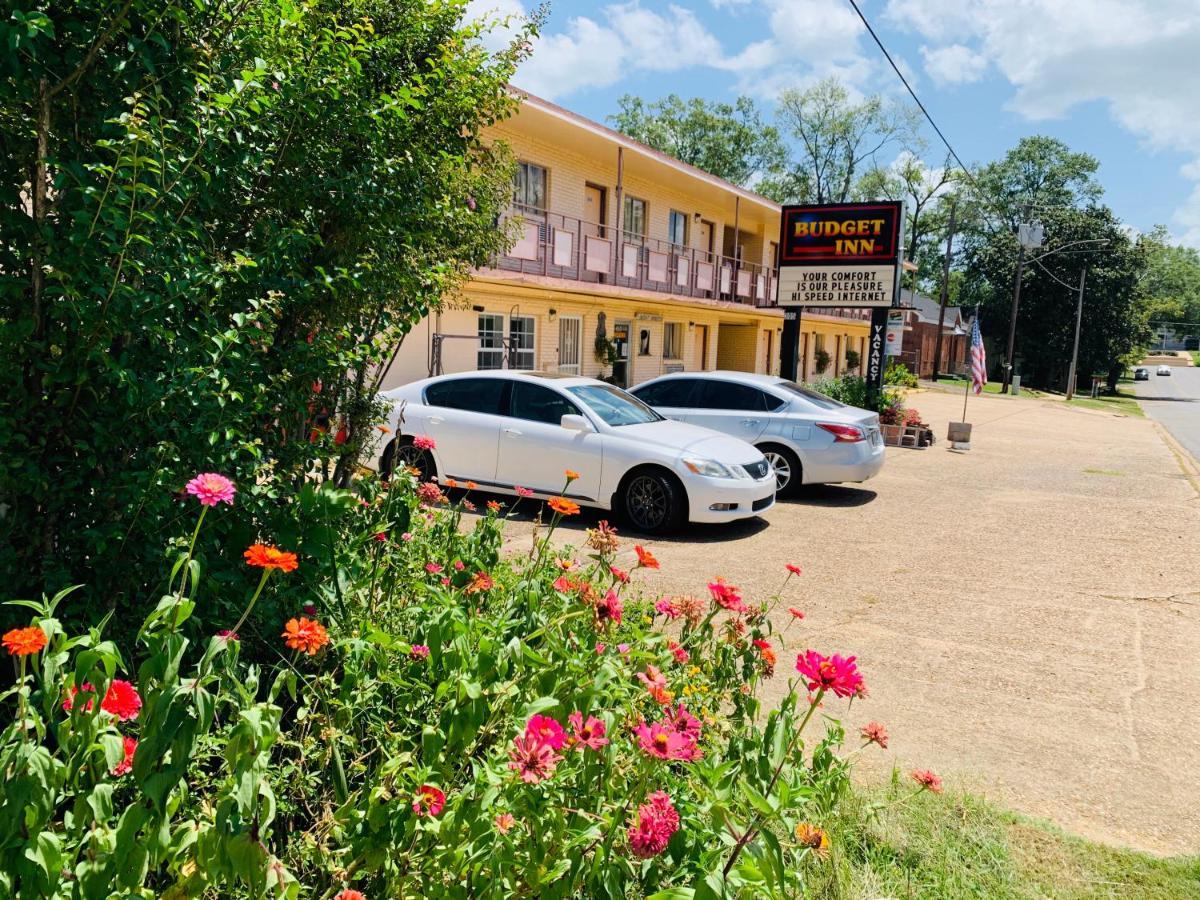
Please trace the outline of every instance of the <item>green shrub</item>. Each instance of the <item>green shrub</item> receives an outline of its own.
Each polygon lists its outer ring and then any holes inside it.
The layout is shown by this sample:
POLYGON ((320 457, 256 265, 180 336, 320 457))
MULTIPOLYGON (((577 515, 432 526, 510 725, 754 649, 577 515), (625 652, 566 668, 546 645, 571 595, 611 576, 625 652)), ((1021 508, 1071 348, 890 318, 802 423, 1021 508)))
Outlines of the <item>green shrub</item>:
MULTIPOLYGON (((836 752, 843 739, 831 702, 864 693, 854 660, 805 652, 780 706, 766 712, 755 696, 787 645, 771 617, 794 573, 781 571, 781 591, 766 601, 747 602, 735 587, 715 578, 705 599, 642 597, 626 571, 659 565, 642 547, 630 554, 604 523, 588 532, 583 547, 558 546, 552 538, 562 518, 578 509, 559 497, 548 525, 527 548, 502 557, 503 508, 493 500, 473 528, 461 521, 470 499, 449 506, 439 488, 402 474, 389 486, 367 479, 350 491, 327 485, 312 490, 324 533, 295 555, 256 543, 244 555, 251 569, 224 589, 247 597, 237 618, 196 602, 207 564, 195 552, 204 519, 229 516, 232 490, 208 500, 167 581, 169 587, 128 648, 105 640, 102 627, 69 636, 54 617, 62 596, 35 604, 32 625, 3 637, 21 666, 15 686, 0 697, 10 722, 0 736, 0 890, 5 896, 328 897, 347 887, 381 897, 792 897, 804 891, 805 860, 825 849, 823 830, 848 791, 848 762, 836 752), (272 604, 299 566, 329 573, 312 594, 284 609, 272 604), (825 737, 805 732, 822 703, 825 737)), ((877 725, 862 743, 887 743, 877 725)))
POLYGON ((814 357, 815 369, 818 374, 823 374, 828 368, 831 361, 831 355, 825 350, 821 348, 815 351, 814 357))
POLYGON ((905 365, 892 357, 885 370, 884 377, 884 383, 893 386, 913 388, 917 387, 919 383, 917 376, 908 369, 905 365))
POLYGON ((867 383, 863 377, 847 374, 835 379, 826 379, 819 382, 813 387, 818 391, 839 402, 859 408, 868 408, 867 391, 867 383))
POLYGON ((845 355, 845 359, 848 370, 856 370, 859 366, 861 360, 858 351, 847 348, 845 355))

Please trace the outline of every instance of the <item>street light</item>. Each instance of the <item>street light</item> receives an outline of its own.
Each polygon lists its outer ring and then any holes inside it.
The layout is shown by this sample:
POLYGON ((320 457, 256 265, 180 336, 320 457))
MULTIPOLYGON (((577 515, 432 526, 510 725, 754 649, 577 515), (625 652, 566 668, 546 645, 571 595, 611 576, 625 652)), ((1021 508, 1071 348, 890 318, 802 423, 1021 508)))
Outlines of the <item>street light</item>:
MULTIPOLYGON (((1042 226, 1021 224, 1019 228, 1020 247, 1017 265, 1004 377, 1001 393, 1008 393, 1013 371, 1015 350, 1015 338, 1020 296, 1020 289, 1024 266, 1026 249, 1035 249, 1040 246, 1043 239, 1042 226)), ((1031 258, 1027 262, 1036 262, 1074 247, 1089 244, 1109 244, 1109 239, 1088 239, 1069 243, 1031 258)))

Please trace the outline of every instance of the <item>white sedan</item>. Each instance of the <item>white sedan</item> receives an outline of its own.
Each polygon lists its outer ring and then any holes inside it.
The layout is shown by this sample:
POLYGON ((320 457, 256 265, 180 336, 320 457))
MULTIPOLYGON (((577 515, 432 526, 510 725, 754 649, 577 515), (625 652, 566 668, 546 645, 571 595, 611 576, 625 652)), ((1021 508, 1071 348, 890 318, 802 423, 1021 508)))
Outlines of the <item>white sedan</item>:
POLYGON ((486 490, 511 494, 519 486, 542 498, 563 495, 579 503, 622 514, 640 532, 666 532, 685 522, 724 522, 755 516, 774 505, 775 479, 764 454, 743 441, 707 429, 667 419, 621 389, 587 377, 505 370, 440 376, 409 384, 382 394, 394 406, 388 422, 396 436, 383 448, 378 467, 386 476, 396 464, 412 466, 440 483, 473 481, 486 490), (580 477, 564 490, 564 471, 578 472, 580 477))
POLYGON ((771 463, 777 478, 777 491, 781 496, 792 492, 802 484, 862 482, 880 472, 886 456, 877 414, 836 401, 808 388, 776 376, 727 371, 672 374, 653 379, 633 389, 631 393, 666 416, 717 430, 755 444, 771 463))

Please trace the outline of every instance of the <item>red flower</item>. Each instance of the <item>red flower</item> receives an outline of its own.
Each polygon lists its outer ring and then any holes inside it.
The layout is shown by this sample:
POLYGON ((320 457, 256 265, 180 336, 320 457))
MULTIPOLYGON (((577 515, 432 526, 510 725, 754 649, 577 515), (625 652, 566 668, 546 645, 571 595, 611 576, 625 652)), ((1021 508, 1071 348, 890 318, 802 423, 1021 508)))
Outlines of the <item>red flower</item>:
POLYGON ((595 607, 596 618, 602 624, 608 622, 620 624, 622 620, 623 604, 616 592, 610 589, 605 596, 595 607))
POLYGON ((430 562, 425 565, 425 571, 431 574, 437 574, 443 571, 443 566, 435 562, 430 562))
POLYGON ((285 572, 291 572, 298 568, 298 561, 295 553, 282 551, 273 546, 255 543, 244 552, 244 556, 248 565, 269 570, 279 570, 285 572))
POLYGON ((877 722, 872 721, 868 723, 860 729, 861 736, 869 743, 876 743, 881 749, 886 749, 888 745, 889 736, 885 726, 877 722))
POLYGON ((827 690, 840 697, 858 696, 864 689, 864 683, 856 665, 856 656, 844 657, 836 654, 829 658, 810 649, 803 655, 797 656, 796 670, 807 679, 808 691, 827 690))
POLYGON ((132 765, 138 742, 135 738, 123 736, 124 759, 120 762, 111 770, 110 774, 118 777, 128 773, 132 770, 132 765))
POLYGON ((540 715, 534 715, 527 722, 525 733, 525 738, 531 738, 550 747, 555 750, 561 749, 566 741, 566 735, 561 724, 551 717, 540 715))
POLYGON ((27 656, 39 652, 47 643, 47 637, 41 628, 36 626, 10 630, 3 635, 3 645, 11 656, 27 656))
POLYGON ((445 803, 445 795, 443 791, 434 786, 426 784, 420 787, 412 803, 413 812, 420 817, 426 815, 435 817, 443 810, 445 803))
POLYGON ((708 588, 715 602, 725 609, 738 613, 745 612, 747 608, 744 603, 739 588, 725 582, 724 578, 718 577, 712 582, 708 583, 708 588))
POLYGON ((572 747, 599 750, 609 742, 605 735, 606 729, 604 722, 593 716, 589 716, 585 721, 580 711, 574 711, 567 719, 573 731, 568 741, 572 747))
POLYGON ((115 716, 121 721, 127 721, 137 718, 143 703, 136 689, 130 682, 120 679, 114 679, 111 683, 104 699, 101 705, 101 709, 115 716))
POLYGON ((333 900, 366 900, 365 895, 361 892, 351 889, 345 889, 336 894, 333 900))
POLYGON ((930 770, 915 770, 910 773, 910 777, 919 784, 923 788, 935 793, 941 793, 943 788, 941 778, 930 770))
POLYGON ((634 550, 637 555, 639 566, 646 568, 659 569, 660 565, 658 561, 652 553, 640 545, 635 545, 634 550))
POLYGON ((421 450, 432 450, 436 448, 436 443, 433 438, 425 435, 418 435, 413 438, 413 446, 421 450))
POLYGON ((668 648, 678 663, 682 664, 689 661, 690 655, 684 647, 674 640, 668 640, 668 648))
POLYGON ((798 576, 802 574, 802 570, 800 566, 792 563, 788 563, 785 567, 790 574, 798 576))
POLYGON ((548 744, 527 733, 514 739, 514 746, 510 752, 509 769, 518 773, 522 781, 531 784, 535 784, 553 775, 556 766, 563 758, 548 744))
POLYGON ((329 641, 327 630, 319 622, 303 617, 290 619, 285 626, 285 630, 281 635, 289 648, 305 653, 311 656, 316 655, 329 641))
POLYGON ((797 608, 793 607, 789 607, 788 612, 792 615, 794 619, 799 620, 803 620, 805 617, 805 613, 801 610, 797 608))
POLYGON ((515 486, 514 491, 520 498, 528 498, 534 496, 534 491, 521 486, 515 486))
POLYGON ((647 803, 639 806, 633 822, 629 827, 627 835, 631 851, 636 857, 644 859, 658 855, 665 850, 672 836, 679 829, 680 819, 667 794, 661 790, 648 795, 647 803))
POLYGON ((610 572, 615 580, 623 584, 628 583, 630 579, 629 574, 625 571, 616 566, 610 566, 610 572))

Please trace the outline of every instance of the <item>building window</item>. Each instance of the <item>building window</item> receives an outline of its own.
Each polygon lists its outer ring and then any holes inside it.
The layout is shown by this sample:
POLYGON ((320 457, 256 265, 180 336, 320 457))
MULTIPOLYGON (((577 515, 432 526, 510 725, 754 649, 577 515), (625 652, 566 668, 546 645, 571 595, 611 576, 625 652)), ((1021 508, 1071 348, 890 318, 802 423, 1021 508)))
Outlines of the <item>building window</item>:
POLYGON ((514 178, 514 204, 524 211, 545 213, 546 209, 547 187, 547 171, 544 167, 525 162, 519 162, 514 178))
POLYGON ((510 368, 526 370, 536 370, 535 335, 535 320, 533 316, 513 315, 510 319, 509 328, 510 368))
POLYGON ((671 243, 679 247, 686 247, 688 242, 688 217, 682 212, 675 210, 670 210, 669 214, 668 233, 668 238, 671 243))
POLYGON ((504 367, 504 318, 501 314, 481 313, 478 317, 478 331, 479 345, 477 353, 477 369, 482 370, 500 369, 504 367))
POLYGON ((626 195, 624 199, 624 230, 626 239, 643 239, 646 233, 647 207, 645 200, 626 195))
POLYGON ((664 327, 663 355, 664 359, 677 360, 682 359, 683 333, 683 323, 666 323, 664 327))

